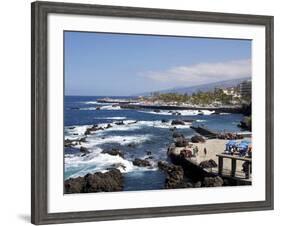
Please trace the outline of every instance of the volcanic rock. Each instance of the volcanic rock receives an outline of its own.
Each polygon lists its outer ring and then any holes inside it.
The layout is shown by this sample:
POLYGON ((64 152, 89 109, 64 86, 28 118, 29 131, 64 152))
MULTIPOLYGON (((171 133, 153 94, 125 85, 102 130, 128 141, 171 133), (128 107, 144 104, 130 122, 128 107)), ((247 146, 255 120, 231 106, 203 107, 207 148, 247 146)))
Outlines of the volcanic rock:
POLYGON ((158 164, 158 168, 164 171, 166 174, 165 184, 165 188, 169 189, 176 188, 186 188, 193 187, 193 184, 184 180, 184 171, 182 167, 180 166, 174 165, 163 161, 159 161, 158 164))
POLYGON ((172 120, 171 125, 185 125, 185 122, 181 120, 172 120))
POLYGON ((122 191, 123 189, 123 177, 119 169, 112 169, 109 171, 104 173, 98 172, 97 172, 93 174, 88 174, 83 177, 73 178, 68 179, 64 182, 65 192, 66 193, 68 194, 73 193, 79 193, 100 192, 105 192, 122 191))
POLYGON ((199 166, 202 168, 212 168, 217 167, 217 163, 212 159, 208 160, 207 160, 200 162, 199 166))
POLYGON ((188 140, 182 137, 179 137, 175 139, 175 146, 178 147, 186 147, 188 144, 189 143, 188 140))
POLYGON ((81 146, 80 148, 80 152, 86 154, 90 153, 86 147, 81 146))
POLYGON ((134 160, 133 161, 133 165, 141 167, 146 167, 151 166, 150 162, 149 161, 144 159, 144 160, 137 158, 134 160))
POLYGON ((184 138, 184 135, 181 133, 177 132, 173 132, 172 137, 175 138, 184 138))
POLYGON ((218 187, 222 186, 224 182, 222 178, 218 176, 214 177, 205 177, 203 181, 203 185, 206 187, 218 187))
POLYGON ((201 143, 199 142, 204 143, 205 141, 205 140, 202 136, 198 135, 195 135, 191 137, 191 142, 196 143, 201 143))
POLYGON ((122 151, 118 149, 112 148, 114 149, 108 150, 104 150, 100 153, 107 154, 115 156, 119 155, 120 157, 124 158, 124 155, 122 151))

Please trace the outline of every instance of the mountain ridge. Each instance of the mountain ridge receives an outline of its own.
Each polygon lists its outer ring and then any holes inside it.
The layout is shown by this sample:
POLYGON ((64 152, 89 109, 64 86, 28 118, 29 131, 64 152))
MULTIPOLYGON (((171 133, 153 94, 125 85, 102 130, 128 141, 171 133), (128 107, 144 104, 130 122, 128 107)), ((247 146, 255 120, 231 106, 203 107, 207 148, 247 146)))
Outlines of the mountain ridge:
POLYGON ((227 80, 216 82, 208 83, 200 85, 191 86, 185 87, 178 87, 170 89, 161 90, 157 90, 149 92, 145 92, 140 94, 136 94, 136 96, 147 96, 152 95, 150 94, 154 92, 163 93, 178 93, 183 94, 187 93, 189 95, 196 92, 200 91, 205 92, 212 91, 216 88, 228 88, 236 86, 242 82, 243 81, 251 79, 250 77, 245 77, 243 78, 227 80))

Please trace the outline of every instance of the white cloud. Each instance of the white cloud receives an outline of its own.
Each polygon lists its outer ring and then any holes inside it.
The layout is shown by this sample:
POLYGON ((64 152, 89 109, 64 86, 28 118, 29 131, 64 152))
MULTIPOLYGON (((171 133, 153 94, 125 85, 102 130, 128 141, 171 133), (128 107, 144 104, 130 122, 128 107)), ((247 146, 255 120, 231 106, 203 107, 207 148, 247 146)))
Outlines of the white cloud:
POLYGON ((233 79, 246 77, 251 76, 251 59, 245 59, 243 60, 229 61, 225 62, 209 63, 201 63, 192 65, 184 66, 180 66, 171 68, 165 71, 151 71, 146 73, 142 73, 142 76, 158 82, 165 83, 170 83, 178 85, 187 85, 183 83, 192 83, 192 85, 197 85, 206 83, 233 79))

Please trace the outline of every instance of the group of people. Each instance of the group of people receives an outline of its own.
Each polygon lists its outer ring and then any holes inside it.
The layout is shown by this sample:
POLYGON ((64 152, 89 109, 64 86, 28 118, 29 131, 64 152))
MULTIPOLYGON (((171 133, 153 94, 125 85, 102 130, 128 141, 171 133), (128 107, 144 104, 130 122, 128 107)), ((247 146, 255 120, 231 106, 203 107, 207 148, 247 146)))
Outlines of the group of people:
MULTIPOLYGON (((187 150, 185 149, 181 150, 181 155, 188 158, 195 157, 199 155, 199 150, 197 146, 195 145, 192 150, 192 151, 188 149, 187 150)), ((205 146, 203 150, 205 157, 207 154, 207 150, 205 146)))

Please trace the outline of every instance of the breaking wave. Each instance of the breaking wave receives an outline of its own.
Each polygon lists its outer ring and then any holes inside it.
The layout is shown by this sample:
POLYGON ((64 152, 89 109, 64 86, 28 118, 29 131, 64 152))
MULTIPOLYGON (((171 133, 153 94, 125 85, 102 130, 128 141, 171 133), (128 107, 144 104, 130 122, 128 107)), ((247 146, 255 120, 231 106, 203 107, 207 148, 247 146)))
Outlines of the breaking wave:
POLYGON ((156 168, 150 168, 140 167, 134 166, 132 162, 123 158, 119 156, 115 156, 101 153, 102 149, 96 147, 92 152, 85 156, 81 155, 65 155, 65 171, 69 172, 65 179, 72 177, 73 178, 86 175, 87 173, 104 172, 108 171, 108 169, 113 167, 119 169, 122 173, 126 173, 134 171, 139 171, 156 170, 156 168))
POLYGON ((78 110, 98 110, 96 109, 101 110, 121 110, 121 107, 120 106, 110 105, 104 105, 106 106, 91 107, 81 108, 78 110))
POLYGON ((152 114, 161 115, 175 115, 177 114, 183 116, 193 116, 202 114, 205 115, 210 115, 215 113, 215 111, 203 110, 161 110, 160 112, 152 111, 139 111, 139 112, 152 114))

